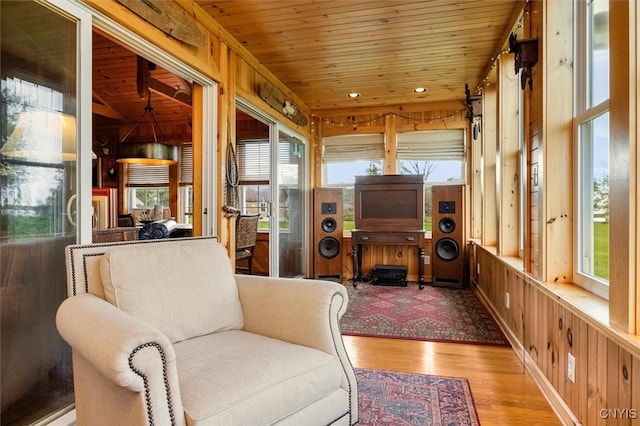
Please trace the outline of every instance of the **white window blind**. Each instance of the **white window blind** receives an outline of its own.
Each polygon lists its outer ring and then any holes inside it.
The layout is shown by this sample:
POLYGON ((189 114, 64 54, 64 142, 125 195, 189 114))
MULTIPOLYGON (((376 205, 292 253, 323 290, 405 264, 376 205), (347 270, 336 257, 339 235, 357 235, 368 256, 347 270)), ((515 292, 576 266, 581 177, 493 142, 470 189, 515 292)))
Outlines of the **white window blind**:
POLYGON ((262 139, 258 140, 242 140, 237 142, 237 155, 239 179, 239 184, 268 184, 270 176, 270 147, 269 140, 262 139))
POLYGON ((148 186, 169 186, 169 166, 167 165, 154 166, 135 164, 127 164, 127 186, 133 187, 148 186))
POLYGON ((355 161, 360 160, 371 161, 384 159, 384 140, 382 134, 366 134, 362 135, 356 135, 325 137, 323 140, 323 162, 330 163, 355 161))
POLYGON ((401 160, 455 160, 464 161, 464 155, 465 151, 464 142, 464 130, 446 130, 442 131, 430 131, 399 133, 397 136, 397 158, 401 160))
POLYGON ((180 179, 179 183, 183 185, 191 185, 193 182, 193 148, 191 143, 185 143, 180 146, 180 179))

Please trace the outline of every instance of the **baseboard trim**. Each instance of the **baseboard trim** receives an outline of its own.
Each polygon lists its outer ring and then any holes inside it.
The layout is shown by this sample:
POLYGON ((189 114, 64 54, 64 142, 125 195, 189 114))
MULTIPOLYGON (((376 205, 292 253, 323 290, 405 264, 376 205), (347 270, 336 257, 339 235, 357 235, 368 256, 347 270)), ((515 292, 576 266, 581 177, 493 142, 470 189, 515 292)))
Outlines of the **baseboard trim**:
POLYGON ((515 354, 523 364, 524 370, 529 373, 543 395, 564 426, 576 426, 582 424, 570 409, 557 391, 549 381, 543 372, 538 366, 535 361, 524 348, 524 347, 507 325, 481 289, 472 281, 471 287, 482 303, 490 312, 507 338, 513 349, 515 354))

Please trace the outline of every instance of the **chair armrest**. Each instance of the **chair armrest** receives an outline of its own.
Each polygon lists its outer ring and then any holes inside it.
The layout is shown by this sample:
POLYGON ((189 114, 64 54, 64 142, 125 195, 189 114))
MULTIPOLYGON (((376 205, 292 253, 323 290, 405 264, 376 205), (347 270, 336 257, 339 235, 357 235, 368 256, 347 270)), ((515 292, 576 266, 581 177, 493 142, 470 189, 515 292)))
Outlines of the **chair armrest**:
POLYGON ((175 352, 167 337, 157 330, 124 312, 102 299, 90 294, 82 294, 65 299, 57 311, 56 324, 59 332, 65 341, 94 368, 115 384, 135 392, 145 391, 145 379, 148 383, 164 383, 163 371, 167 372, 169 380, 177 385, 177 373, 175 352))
POLYGON ((352 425, 358 422, 358 401, 357 380, 346 350, 339 327, 339 321, 347 310, 348 296, 345 286, 335 282, 315 280, 283 278, 274 278, 251 275, 235 275, 244 316, 244 330, 316 349, 337 356, 343 367, 344 375, 342 381, 342 387, 349 392, 352 425))
POLYGON ((244 316, 244 329, 247 331, 306 346, 316 348, 331 354, 342 352, 336 348, 337 342, 342 346, 342 340, 339 328, 339 320, 345 313, 349 297, 344 286, 333 282, 302 279, 265 277, 252 275, 235 275, 244 316))

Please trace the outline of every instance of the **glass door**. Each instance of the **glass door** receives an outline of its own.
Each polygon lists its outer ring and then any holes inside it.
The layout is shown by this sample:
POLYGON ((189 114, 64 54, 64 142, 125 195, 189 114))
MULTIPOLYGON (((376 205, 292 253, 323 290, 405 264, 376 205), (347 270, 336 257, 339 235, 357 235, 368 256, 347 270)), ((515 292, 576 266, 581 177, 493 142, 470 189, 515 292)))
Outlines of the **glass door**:
MULTIPOLYGON (((56 412, 72 409, 73 393, 70 349, 57 333, 54 320, 57 308, 66 297, 65 246, 79 241, 80 230, 90 229, 89 222, 78 223, 76 212, 86 208, 91 201, 80 201, 76 194, 91 191, 79 191, 80 176, 88 175, 88 189, 91 184, 90 169, 79 167, 81 157, 86 165, 90 163, 90 151, 79 146, 80 135, 90 134, 90 115, 80 121, 80 111, 90 109, 90 96, 80 96, 80 40, 88 34, 81 47, 90 46, 90 18, 81 20, 36 2, 3 1, 1 6, 0 71, 2 121, 0 127, 0 199, 1 407, 2 424, 31 424, 45 418, 52 419, 56 412)), ((84 146, 92 145, 88 139, 84 146)))
MULTIPOLYGON (((236 149, 238 169, 237 206, 242 213, 251 214, 260 213, 258 244, 264 245, 256 248, 255 253, 268 253, 268 264, 262 266, 254 254, 253 273, 284 277, 303 277, 306 271, 305 252, 306 243, 305 220, 306 205, 305 200, 306 147, 303 139, 292 132, 284 129, 278 123, 239 100, 236 118, 236 149)), ((232 204, 234 197, 226 197, 232 204)), ((227 191, 236 191, 232 187, 228 187, 227 191)))
POLYGON ((277 154, 278 161, 277 168, 278 192, 278 268, 280 277, 304 277, 305 273, 305 210, 304 195, 305 147, 302 140, 280 129, 278 133, 277 154))

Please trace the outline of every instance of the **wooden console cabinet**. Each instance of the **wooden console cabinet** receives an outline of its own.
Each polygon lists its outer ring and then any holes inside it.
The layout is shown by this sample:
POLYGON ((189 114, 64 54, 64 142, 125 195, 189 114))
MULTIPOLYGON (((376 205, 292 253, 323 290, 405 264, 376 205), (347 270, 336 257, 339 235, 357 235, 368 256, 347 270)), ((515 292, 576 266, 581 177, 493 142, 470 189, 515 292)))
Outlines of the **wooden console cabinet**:
POLYGON ((418 247, 418 280, 419 288, 423 290, 425 281, 424 274, 425 241, 425 234, 424 230, 408 231, 375 231, 353 230, 352 233, 353 282, 354 288, 362 277, 362 262, 361 253, 363 244, 403 245, 414 245, 418 247))
POLYGON ((420 290, 424 288, 425 233, 424 228, 424 175, 377 175, 375 176, 356 176, 354 201, 355 207, 355 228, 352 232, 353 275, 353 285, 356 286, 362 275, 361 245, 366 244, 395 245, 414 245, 418 247, 418 282, 420 290))

